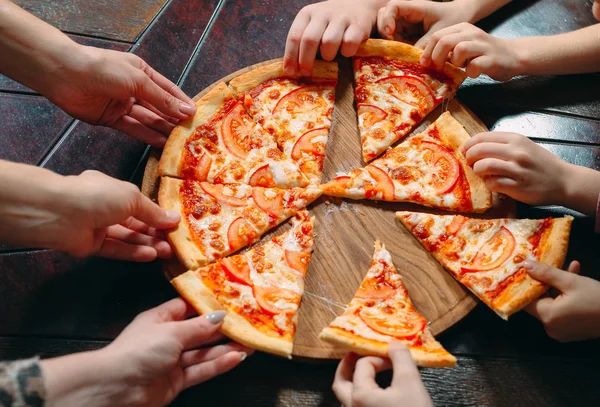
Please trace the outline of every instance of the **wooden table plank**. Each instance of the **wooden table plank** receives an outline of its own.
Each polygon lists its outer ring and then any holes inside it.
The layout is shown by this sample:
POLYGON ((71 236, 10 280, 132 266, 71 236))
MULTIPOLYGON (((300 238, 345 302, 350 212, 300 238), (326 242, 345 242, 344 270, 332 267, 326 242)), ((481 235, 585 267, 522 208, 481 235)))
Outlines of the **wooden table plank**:
POLYGON ((44 20, 64 31, 72 33, 81 34, 125 41, 134 42, 150 22, 167 0, 129 0, 125 1, 115 0, 94 1, 82 0, 47 0, 43 1, 29 0, 15 0, 15 3, 44 20))

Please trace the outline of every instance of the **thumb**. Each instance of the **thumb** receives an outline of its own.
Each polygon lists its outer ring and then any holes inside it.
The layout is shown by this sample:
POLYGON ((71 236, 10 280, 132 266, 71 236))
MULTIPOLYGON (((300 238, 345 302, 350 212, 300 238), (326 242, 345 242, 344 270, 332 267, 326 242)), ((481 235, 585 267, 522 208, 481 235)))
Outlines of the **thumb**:
POLYGON ((202 316, 196 317, 182 321, 172 322, 174 329, 174 334, 181 343, 185 350, 193 349, 206 344, 212 340, 215 334, 221 326, 227 312, 223 310, 218 310, 202 316))
POLYGON ((166 210, 162 208, 138 191, 136 205, 134 212, 131 216, 143 222, 149 226, 159 230, 173 228, 180 222, 181 218, 180 214, 176 212, 166 210))
MULTIPOLYGON (((563 293, 570 289, 576 276, 574 273, 561 270, 557 268, 534 261, 528 260, 524 262, 524 266, 532 278, 547 284, 563 293)), ((578 269, 579 262, 573 262, 577 264, 570 263, 569 271, 578 269)))
POLYGON ((412 378, 419 377, 419 373, 411 356, 409 349, 403 343, 396 341, 391 343, 388 348, 388 356, 392 363, 393 369, 392 386, 401 384, 412 378))

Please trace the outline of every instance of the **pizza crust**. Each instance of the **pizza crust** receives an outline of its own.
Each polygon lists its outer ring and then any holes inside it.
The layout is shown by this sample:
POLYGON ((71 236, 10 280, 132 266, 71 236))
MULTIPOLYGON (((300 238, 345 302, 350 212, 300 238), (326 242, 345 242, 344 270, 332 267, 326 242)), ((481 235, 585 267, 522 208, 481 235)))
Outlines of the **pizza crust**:
MULTIPOLYGON (((231 80, 229 85, 233 93, 238 96, 251 90, 263 83, 271 79, 281 77, 290 77, 284 72, 282 60, 254 69, 231 80)), ((338 74, 338 64, 335 62, 316 60, 314 64, 312 78, 327 79, 337 80, 338 74)))
MULTIPOLYGON (((351 351, 364 356, 376 356, 388 358, 388 344, 366 340, 349 332, 332 327, 326 327, 318 337, 323 340, 351 351)), ((409 348, 413 360, 417 366, 424 367, 451 367, 456 365, 456 358, 440 346, 440 353, 427 352, 417 348, 409 348)), ((428 331, 424 335, 431 335, 428 331)))
POLYGON ((282 339, 269 336, 259 331, 250 324, 247 320, 233 312, 227 310, 216 298, 210 289, 197 277, 193 271, 189 271, 171 280, 171 283, 182 297, 193 306, 198 313, 203 315, 218 310, 226 310, 227 312, 223 323, 220 330, 224 335, 241 344, 248 347, 292 359, 291 358, 293 343, 282 339))
POLYGON ((158 172, 160 176, 166 176, 179 177, 179 166, 186 142, 196 129, 211 119, 218 111, 221 107, 226 99, 233 96, 225 83, 221 82, 214 87, 210 91, 195 102, 197 109, 196 113, 194 117, 176 126, 172 131, 165 146, 159 163, 158 172))
MULTIPOLYGON (((416 47, 398 41, 394 41, 379 39, 366 39, 360 46, 355 56, 376 56, 387 57, 391 59, 419 64, 422 53, 422 50, 416 47)), ((451 77, 457 87, 467 78, 466 72, 447 62, 446 61, 443 72, 451 77)))
POLYGON ((173 211, 182 214, 182 219, 176 228, 170 230, 167 234, 167 240, 171 245, 176 255, 181 262, 187 269, 192 270, 208 264, 208 259, 198 248, 193 241, 191 232, 190 232, 187 221, 183 217, 183 213, 179 193, 183 181, 168 177, 161 177, 158 198, 159 205, 164 209, 173 211))

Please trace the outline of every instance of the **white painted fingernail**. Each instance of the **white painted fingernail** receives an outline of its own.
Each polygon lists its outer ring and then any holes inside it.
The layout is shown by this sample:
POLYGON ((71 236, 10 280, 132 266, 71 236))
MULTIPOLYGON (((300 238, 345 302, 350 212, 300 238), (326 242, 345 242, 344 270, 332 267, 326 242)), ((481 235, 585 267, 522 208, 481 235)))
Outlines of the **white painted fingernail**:
POLYGON ((167 210, 166 212, 166 216, 170 222, 179 222, 181 218, 180 214, 174 211, 167 210))
POLYGON ((243 352, 238 352, 240 353, 240 357, 241 361, 244 361, 247 357, 247 353, 243 352))
POLYGON ((179 109, 179 111, 183 114, 187 116, 191 116, 195 114, 196 112, 196 108, 195 106, 184 103, 181 103, 179 109))
POLYGON ((525 260, 523 263, 523 267, 529 270, 533 270, 535 267, 535 263, 530 260, 525 260))
POLYGON ((226 315, 226 312, 223 310, 219 310, 210 313, 205 315, 205 317, 211 324, 216 325, 222 322, 226 315))

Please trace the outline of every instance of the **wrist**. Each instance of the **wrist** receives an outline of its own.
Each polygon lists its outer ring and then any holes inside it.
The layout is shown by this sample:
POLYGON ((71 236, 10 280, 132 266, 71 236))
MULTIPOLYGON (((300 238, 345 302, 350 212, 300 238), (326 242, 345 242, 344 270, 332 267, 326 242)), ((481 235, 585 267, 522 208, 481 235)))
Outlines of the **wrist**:
POLYGON ((565 168, 558 174, 563 174, 560 178, 562 187, 559 196, 558 204, 562 206, 568 207, 590 216, 595 216, 600 192, 600 172, 573 164, 565 163, 565 168))
POLYGON ((506 39, 507 47, 513 54, 513 65, 510 70, 511 78, 516 76, 527 75, 533 62, 532 45, 527 37, 523 38, 513 39, 506 39))

